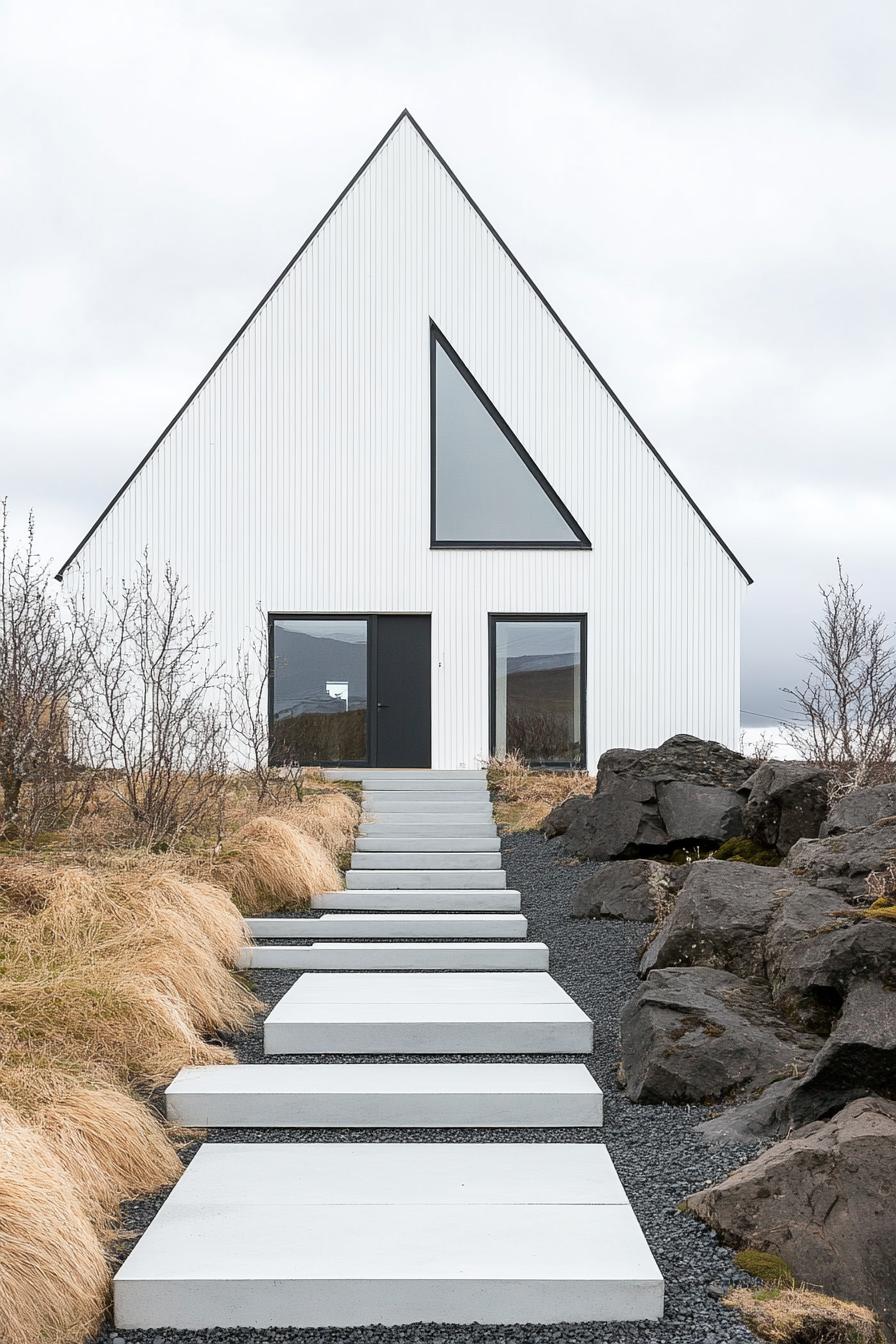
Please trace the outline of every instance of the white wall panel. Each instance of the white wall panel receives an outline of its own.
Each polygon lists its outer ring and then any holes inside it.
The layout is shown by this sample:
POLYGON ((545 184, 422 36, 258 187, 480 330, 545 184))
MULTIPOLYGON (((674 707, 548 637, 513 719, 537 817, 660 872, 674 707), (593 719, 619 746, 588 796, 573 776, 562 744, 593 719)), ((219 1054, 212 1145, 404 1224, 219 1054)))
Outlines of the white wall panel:
POLYGON ((588 613, 588 764, 609 745, 645 746, 681 730, 736 743, 739 705, 739 606, 745 579, 408 119, 394 131, 82 549, 65 577, 71 588, 84 581, 93 599, 131 573, 145 546, 157 566, 169 559, 189 584, 196 608, 212 612, 221 657, 229 660, 255 620, 255 609, 336 612, 433 612, 433 766, 474 766, 488 748, 488 612, 584 612, 588 613), (429 547, 429 317, 437 323, 591 538, 593 551, 431 551, 429 547))

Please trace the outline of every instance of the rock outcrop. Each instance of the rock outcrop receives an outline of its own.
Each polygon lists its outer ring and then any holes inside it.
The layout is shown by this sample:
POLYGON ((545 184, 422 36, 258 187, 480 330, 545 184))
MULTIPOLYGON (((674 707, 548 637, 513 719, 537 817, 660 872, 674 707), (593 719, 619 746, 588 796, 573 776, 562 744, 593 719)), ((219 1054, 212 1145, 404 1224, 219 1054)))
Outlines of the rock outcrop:
POLYGON ((573 809, 564 804, 550 814, 543 825, 546 835, 562 835, 564 847, 573 854, 603 861, 621 858, 650 857, 682 846, 714 847, 743 832, 744 785, 754 770, 752 762, 721 744, 679 734, 654 749, 639 751, 616 749, 605 752, 599 759, 596 792, 573 809))
POLYGON ((596 870, 580 887, 573 901, 571 912, 575 919, 600 916, 652 923, 664 904, 674 899, 675 893, 687 875, 687 869, 644 859, 633 859, 601 864, 596 870))
POLYGON ((787 869, 804 882, 839 895, 855 904, 867 904, 869 900, 866 884, 868 874, 896 864, 896 817, 879 820, 860 830, 851 830, 813 840, 800 840, 792 847, 785 862, 787 869))
POLYGON ((825 890, 799 885, 785 894, 769 926, 765 942, 766 972, 776 1007, 794 1023, 816 1031, 829 1032, 854 981, 875 978, 887 983, 896 982, 896 925, 894 921, 853 915, 839 898, 825 890))
POLYGON ((801 1074, 807 1069, 823 1041, 788 1025, 776 1014, 767 991, 763 987, 722 970, 705 967, 653 970, 626 1006, 621 1017, 621 1077, 628 1095, 638 1102, 703 1102, 727 1098, 743 1089, 763 1087, 780 1078, 801 1074))
POLYGON ((852 1101, 831 1119, 801 1128, 722 1181, 687 1198, 686 1207, 716 1230, 721 1239, 734 1246, 771 1252, 781 1257, 798 1278, 833 1295, 861 1302, 876 1312, 888 1340, 896 1339, 896 1104, 874 1096, 852 1101))
POLYGON ((772 761, 764 762, 745 784, 749 794, 743 810, 743 831, 749 838, 785 856, 797 840, 817 837, 828 812, 828 795, 831 773, 814 765, 796 761, 772 761))
POLYGON ((850 1101, 873 1092, 896 1102, 896 991, 874 980, 853 983, 846 998, 841 1016, 804 1076, 787 1101, 785 1112, 791 1123, 799 1124, 826 1115, 850 1101))
POLYGON ((819 832, 822 837, 833 836, 849 831, 862 829, 884 819, 896 817, 896 784, 883 784, 877 786, 854 790, 832 803, 829 813, 819 832))
POLYGON ((642 976, 655 968, 702 965, 722 969, 742 977, 762 977, 765 972, 765 938, 771 920, 782 900, 780 870, 748 864, 707 860, 687 865, 684 883, 672 909, 642 957, 640 969, 642 976))

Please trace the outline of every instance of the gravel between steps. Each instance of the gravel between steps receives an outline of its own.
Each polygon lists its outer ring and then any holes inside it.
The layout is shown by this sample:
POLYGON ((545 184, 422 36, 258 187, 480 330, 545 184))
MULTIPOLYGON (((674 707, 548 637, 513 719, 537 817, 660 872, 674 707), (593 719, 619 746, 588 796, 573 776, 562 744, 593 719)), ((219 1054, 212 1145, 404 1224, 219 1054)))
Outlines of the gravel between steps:
MULTIPOLYGON (((552 1059, 587 1063, 604 1092, 604 1130, 463 1130, 209 1130, 211 1142, 469 1142, 474 1141, 605 1142, 666 1282, 665 1316, 661 1322, 566 1324, 550 1326, 450 1326, 434 1324, 344 1329, 248 1329, 117 1331, 110 1327, 96 1337, 96 1344, 282 1344, 288 1341, 317 1344, 548 1344, 748 1344, 755 1336, 712 1295, 721 1286, 750 1281, 734 1266, 732 1256, 703 1225, 675 1210, 683 1196, 721 1177, 754 1154, 756 1148, 706 1148, 693 1128, 706 1114, 700 1107, 635 1106, 615 1086, 619 1012, 636 984, 637 951, 646 936, 647 926, 613 920, 573 921, 567 915, 572 894, 587 874, 587 866, 564 860, 556 845, 530 833, 502 838, 502 847, 509 886, 520 889, 531 939, 549 944, 552 975, 595 1021, 594 1057, 557 1056, 552 1059)), ((254 971, 251 979, 260 998, 273 1005, 297 978, 294 971, 254 971)), ((123 1225, 130 1233, 142 1233, 163 1201, 162 1195, 130 1203, 123 1211, 123 1225)), ((253 1031, 231 1042, 242 1062, 264 1061, 260 1018, 253 1031)), ((326 1056, 328 1060, 372 1062, 405 1056, 326 1056)), ((526 1059, 518 1056, 413 1056, 417 1059, 526 1059)), ((284 1062, 291 1057, 267 1057, 267 1062, 284 1062)))

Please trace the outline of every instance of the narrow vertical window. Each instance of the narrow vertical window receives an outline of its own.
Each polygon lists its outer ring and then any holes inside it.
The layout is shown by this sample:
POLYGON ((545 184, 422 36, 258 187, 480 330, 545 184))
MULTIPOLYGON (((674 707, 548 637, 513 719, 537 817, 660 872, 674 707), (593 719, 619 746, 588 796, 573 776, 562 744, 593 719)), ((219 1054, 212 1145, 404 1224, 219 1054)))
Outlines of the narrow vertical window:
POLYGON ((561 767, 581 767, 584 763, 584 616, 542 617, 522 616, 492 617, 492 751, 497 757, 516 752, 531 764, 561 767))
POLYGON ((431 324, 432 472, 432 545, 438 547, 467 546, 500 547, 589 548, 588 538, 475 379, 436 327, 431 324))
POLYGON ((273 764, 329 764, 366 762, 368 754, 368 624, 366 619, 273 619, 271 629, 271 708, 270 757, 273 764))

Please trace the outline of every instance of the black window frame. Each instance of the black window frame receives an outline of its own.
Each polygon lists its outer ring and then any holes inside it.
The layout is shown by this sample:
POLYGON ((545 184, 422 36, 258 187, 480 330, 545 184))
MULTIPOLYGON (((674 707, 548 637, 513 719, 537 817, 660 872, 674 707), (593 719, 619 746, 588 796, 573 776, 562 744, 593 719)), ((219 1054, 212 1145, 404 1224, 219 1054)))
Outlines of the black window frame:
POLYGON ((376 759, 376 713, 371 713, 370 692, 374 677, 376 646, 376 614, 366 612, 281 612, 268 612, 268 691, 267 695, 268 711, 268 761, 271 768, 294 766, 319 766, 323 768, 340 767, 370 766, 371 761, 376 759), (271 744, 274 721, 274 626, 276 622, 288 620, 301 621, 326 620, 364 621, 367 629, 367 755, 364 759, 315 761, 298 761, 274 760, 271 744))
POLYGON ((592 550, 591 542, 569 509, 527 451, 517 436, 473 376, 444 334, 430 317, 430 549, 463 550, 592 550), (439 345, 501 431, 576 538, 568 541, 476 540, 439 540, 437 534, 436 370, 436 352, 439 345))
POLYGON ((580 630, 580 736, 581 751, 579 762, 529 762, 535 768, 556 772, 587 769, 587 613, 514 613, 488 613, 489 684, 489 754, 493 758, 496 747, 496 627, 499 622, 523 624, 546 623, 578 623, 580 630))

